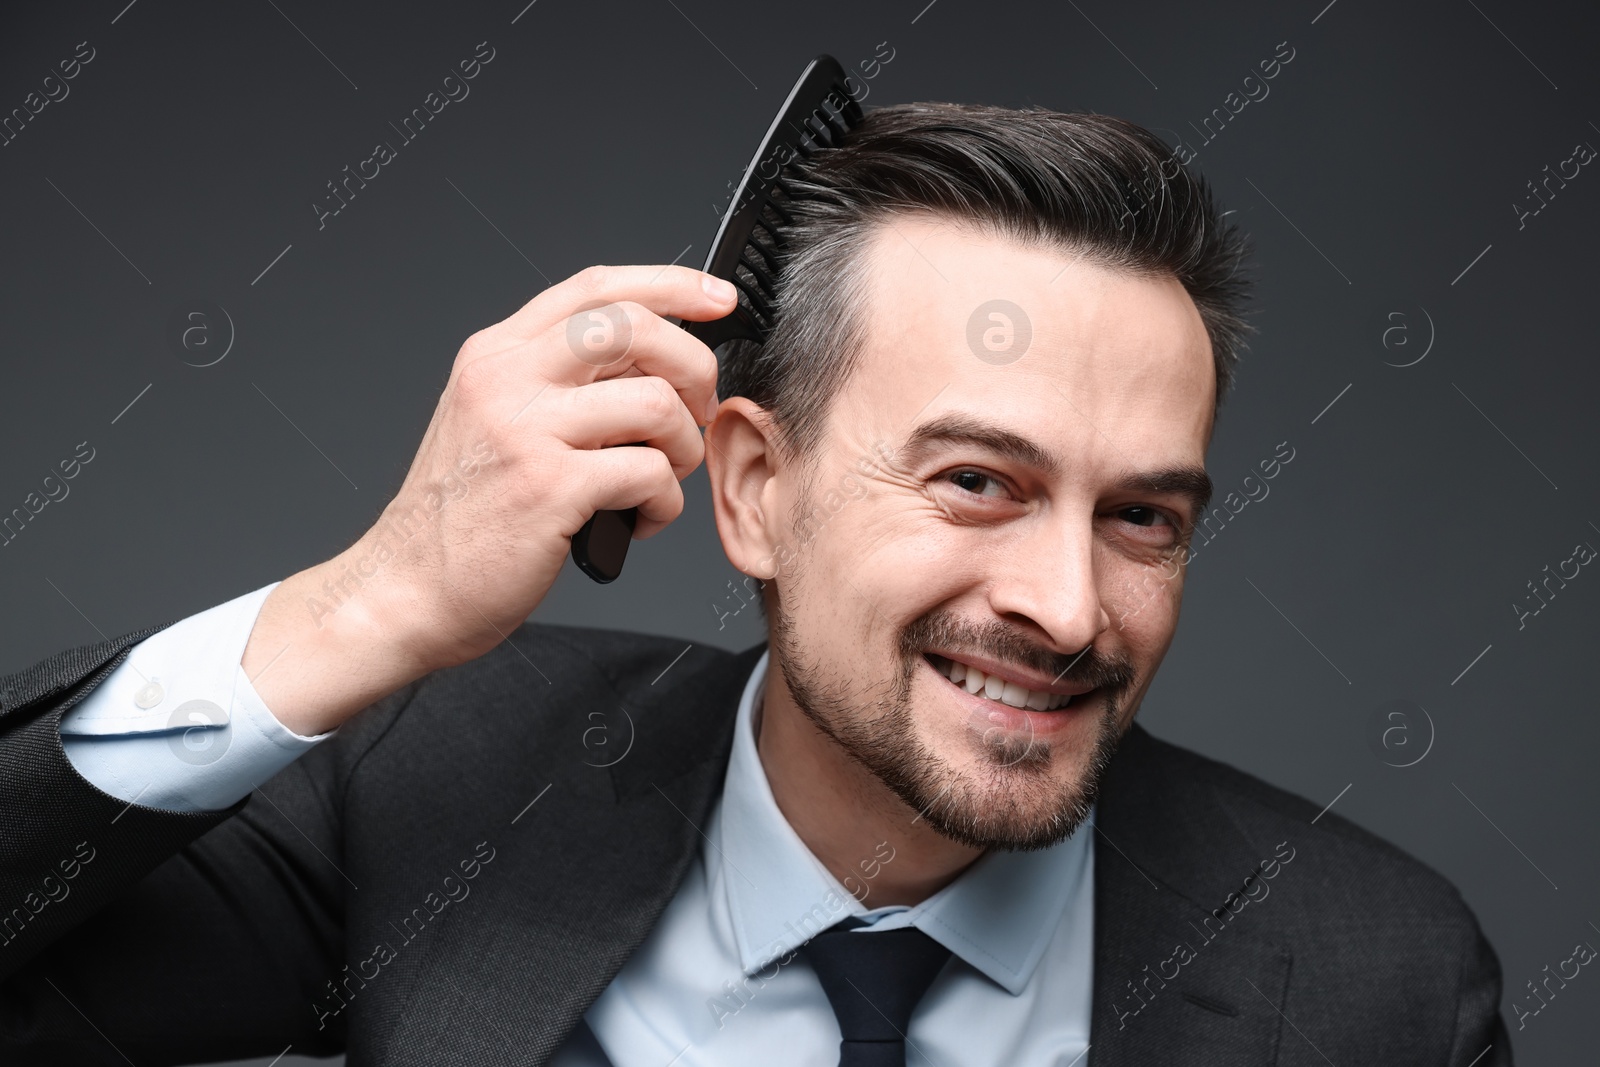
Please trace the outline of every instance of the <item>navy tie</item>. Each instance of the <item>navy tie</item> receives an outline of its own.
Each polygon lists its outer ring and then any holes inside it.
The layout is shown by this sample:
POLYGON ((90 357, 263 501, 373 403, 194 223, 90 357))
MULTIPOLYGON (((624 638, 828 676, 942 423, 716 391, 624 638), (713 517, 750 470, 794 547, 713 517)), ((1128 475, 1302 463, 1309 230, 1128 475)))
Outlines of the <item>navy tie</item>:
POLYGON ((914 926, 881 932, 855 932, 836 926, 812 938, 802 949, 816 973, 837 1017, 841 1032, 839 1067, 906 1067, 905 1032, 914 1009, 952 952, 914 926))

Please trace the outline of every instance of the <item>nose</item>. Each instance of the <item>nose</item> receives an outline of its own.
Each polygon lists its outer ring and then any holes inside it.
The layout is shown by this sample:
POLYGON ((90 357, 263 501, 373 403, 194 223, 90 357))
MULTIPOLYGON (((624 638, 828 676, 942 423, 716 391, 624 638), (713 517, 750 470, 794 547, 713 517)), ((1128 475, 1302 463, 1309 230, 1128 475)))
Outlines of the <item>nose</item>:
POLYGON ((1016 542, 1013 549, 1002 554, 990 586, 989 599, 992 610, 1013 622, 1040 631, 1040 636, 1065 655, 1083 650, 1110 626, 1111 618, 1103 604, 1095 557, 1094 519, 1092 510, 1080 516, 1059 513, 1016 542))

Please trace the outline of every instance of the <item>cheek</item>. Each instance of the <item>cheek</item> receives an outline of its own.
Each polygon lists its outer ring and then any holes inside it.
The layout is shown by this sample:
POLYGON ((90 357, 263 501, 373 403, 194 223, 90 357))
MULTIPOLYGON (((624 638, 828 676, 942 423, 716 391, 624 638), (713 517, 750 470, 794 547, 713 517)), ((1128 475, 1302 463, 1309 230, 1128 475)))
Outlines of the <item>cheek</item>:
POLYGON ((1107 563, 1115 572, 1103 579, 1105 607, 1111 621, 1111 628, 1136 658, 1141 658, 1153 651, 1158 655, 1165 650, 1176 624, 1182 597, 1183 572, 1175 572, 1170 565, 1134 563, 1122 560, 1107 563))
POLYGON ((885 647, 892 647, 904 625, 952 599, 980 579, 986 566, 982 553, 961 538, 961 533, 909 512, 904 503, 881 508, 870 498, 848 502, 804 548, 786 597, 812 648, 826 649, 831 663, 873 663, 872 674, 883 674, 885 647))
POLYGON ((1138 672, 1140 689, 1148 687, 1156 671, 1166 654, 1175 634, 1182 586, 1166 595, 1141 615, 1131 619, 1119 635, 1138 672))
POLYGON ((978 568, 982 548, 970 530, 951 526, 939 509, 920 495, 878 493, 847 503, 813 543, 812 561, 819 576, 844 593, 850 593, 852 584, 862 595, 871 594, 885 614, 894 615, 889 606, 913 605, 929 598, 941 599, 940 590, 957 587, 978 568))

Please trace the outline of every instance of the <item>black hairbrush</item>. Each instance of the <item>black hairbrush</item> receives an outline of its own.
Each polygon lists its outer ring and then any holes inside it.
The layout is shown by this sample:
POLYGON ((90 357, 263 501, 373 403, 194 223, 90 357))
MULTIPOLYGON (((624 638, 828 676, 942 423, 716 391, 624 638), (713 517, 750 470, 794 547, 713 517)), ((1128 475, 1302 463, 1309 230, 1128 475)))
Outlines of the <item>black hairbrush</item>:
MULTIPOLYGON (((861 107, 846 85, 846 73, 836 59, 824 53, 809 63, 795 84, 751 160, 723 218, 703 270, 736 285, 739 297, 734 311, 722 318, 704 322, 682 322, 681 327, 713 349, 725 342, 741 338, 764 343, 774 324, 777 304, 776 283, 784 255, 783 227, 793 220, 783 202, 794 194, 784 179, 786 169, 795 159, 808 157, 821 149, 836 147, 845 133, 861 120, 861 107)), ((637 520, 637 508, 596 512, 573 537, 570 550, 577 566, 597 583, 610 583, 620 574, 637 520)))

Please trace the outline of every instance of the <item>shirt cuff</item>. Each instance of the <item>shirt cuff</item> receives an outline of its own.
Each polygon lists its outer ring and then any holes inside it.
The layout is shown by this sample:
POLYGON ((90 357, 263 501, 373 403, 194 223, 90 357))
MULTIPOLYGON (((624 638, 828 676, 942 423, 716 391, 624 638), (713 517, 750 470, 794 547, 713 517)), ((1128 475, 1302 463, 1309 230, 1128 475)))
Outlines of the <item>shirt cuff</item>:
POLYGON ((105 793, 142 806, 189 812, 226 809, 335 731, 308 737, 293 732, 273 716, 244 672, 240 660, 261 608, 277 582, 187 618, 135 645, 125 661, 62 718, 60 731, 66 756, 80 775, 105 793))

